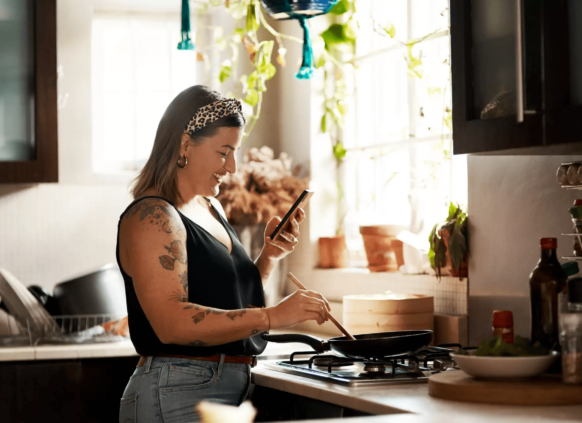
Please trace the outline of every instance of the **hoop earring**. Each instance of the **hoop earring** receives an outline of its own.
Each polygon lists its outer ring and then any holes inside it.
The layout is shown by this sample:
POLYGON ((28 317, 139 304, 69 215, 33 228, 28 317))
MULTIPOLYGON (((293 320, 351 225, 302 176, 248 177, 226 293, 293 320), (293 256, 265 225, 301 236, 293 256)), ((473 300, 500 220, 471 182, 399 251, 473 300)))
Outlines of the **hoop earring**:
POLYGON ((184 155, 179 158, 177 162, 177 166, 182 169, 186 168, 186 167, 188 163, 186 156, 184 155), (183 162, 182 164, 182 160, 183 158, 183 162))

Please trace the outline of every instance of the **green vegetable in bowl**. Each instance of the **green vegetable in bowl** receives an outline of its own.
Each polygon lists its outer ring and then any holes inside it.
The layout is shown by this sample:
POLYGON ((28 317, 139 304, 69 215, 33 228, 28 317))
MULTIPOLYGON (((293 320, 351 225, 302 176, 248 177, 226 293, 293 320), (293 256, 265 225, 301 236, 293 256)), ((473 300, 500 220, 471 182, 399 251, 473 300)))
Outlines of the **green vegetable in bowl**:
POLYGON ((515 340, 513 344, 509 344, 504 342, 500 336, 496 338, 488 341, 484 340, 474 354, 477 356, 512 356, 516 357, 535 356, 540 356, 549 354, 549 350, 538 342, 532 343, 530 339, 518 336, 515 336, 515 340))

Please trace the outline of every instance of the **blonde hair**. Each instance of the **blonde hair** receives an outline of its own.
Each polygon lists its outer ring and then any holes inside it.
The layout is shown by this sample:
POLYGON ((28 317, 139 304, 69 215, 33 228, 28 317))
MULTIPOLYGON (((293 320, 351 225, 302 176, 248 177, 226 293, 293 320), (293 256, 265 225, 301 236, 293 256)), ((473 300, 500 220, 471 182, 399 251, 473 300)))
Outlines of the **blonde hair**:
MULTIPOLYGON (((176 181, 178 168, 177 163, 180 154, 181 138, 188 123, 199 108, 211 103, 226 98, 219 93, 203 85, 196 85, 186 89, 176 96, 168 106, 163 115, 158 126, 151 154, 145 165, 134 180, 132 187, 130 191, 135 200, 140 197, 149 189, 154 188, 159 195, 175 204, 183 200, 178 190, 176 181)), ((244 127, 244 117, 240 114, 235 114, 219 119, 197 131, 190 138, 194 144, 200 144, 207 138, 214 136, 220 127, 244 127)))

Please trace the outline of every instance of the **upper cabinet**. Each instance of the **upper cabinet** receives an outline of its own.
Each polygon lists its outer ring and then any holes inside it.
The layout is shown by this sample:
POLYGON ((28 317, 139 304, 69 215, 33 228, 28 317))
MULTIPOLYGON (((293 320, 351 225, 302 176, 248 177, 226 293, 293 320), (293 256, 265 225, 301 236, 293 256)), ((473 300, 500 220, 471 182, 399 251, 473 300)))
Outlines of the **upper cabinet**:
POLYGON ((56 0, 0 0, 0 183, 23 183, 58 182, 57 109, 56 11, 56 0))
POLYGON ((450 0, 453 103, 453 133, 454 153, 542 154, 582 152, 582 0, 450 0))

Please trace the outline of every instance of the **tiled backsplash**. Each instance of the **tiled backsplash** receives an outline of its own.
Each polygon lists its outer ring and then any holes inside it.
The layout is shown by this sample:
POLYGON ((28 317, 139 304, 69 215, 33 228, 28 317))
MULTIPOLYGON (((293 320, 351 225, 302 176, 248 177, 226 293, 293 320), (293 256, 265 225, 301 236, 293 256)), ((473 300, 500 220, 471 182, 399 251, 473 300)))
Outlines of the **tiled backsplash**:
POLYGON ((5 268, 13 274, 26 286, 34 284, 39 285, 51 292, 54 285, 62 281, 96 269, 115 260, 115 250, 118 217, 131 200, 126 184, 104 186, 70 185, 62 184, 44 184, 31 186, 11 185, 0 186, 0 267, 5 268))

